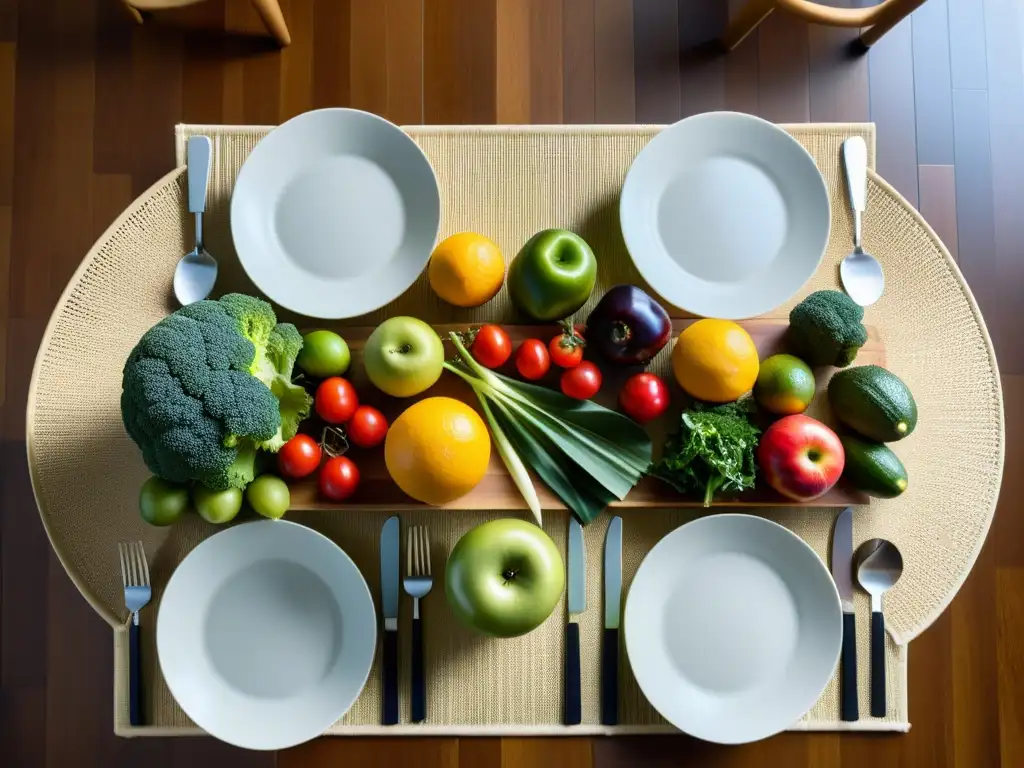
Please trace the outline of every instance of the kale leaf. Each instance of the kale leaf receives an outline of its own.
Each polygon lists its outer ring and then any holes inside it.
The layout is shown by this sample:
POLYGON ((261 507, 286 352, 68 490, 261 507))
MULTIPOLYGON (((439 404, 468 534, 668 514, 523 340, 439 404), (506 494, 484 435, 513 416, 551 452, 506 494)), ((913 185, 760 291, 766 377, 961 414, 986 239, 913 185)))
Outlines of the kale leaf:
POLYGON ((710 506, 716 491, 737 492, 754 487, 756 472, 756 453, 760 432, 750 421, 751 403, 749 399, 711 407, 697 402, 694 407, 683 412, 679 431, 669 437, 666 441, 661 459, 652 466, 651 474, 670 484, 683 494, 702 494, 705 508, 710 506))

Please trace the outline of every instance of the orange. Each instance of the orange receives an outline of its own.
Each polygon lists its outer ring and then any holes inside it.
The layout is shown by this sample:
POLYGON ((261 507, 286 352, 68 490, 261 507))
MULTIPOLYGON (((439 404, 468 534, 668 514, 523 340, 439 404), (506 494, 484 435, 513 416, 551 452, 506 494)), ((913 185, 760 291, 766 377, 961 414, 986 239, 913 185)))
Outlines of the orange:
POLYGON ((485 424, 477 412, 463 402, 447 397, 431 397, 418 402, 406 409, 394 422, 388 431, 385 443, 385 464, 392 478, 405 493, 417 500, 437 506, 449 503, 473 489, 486 473, 490 455, 490 437, 485 424))
POLYGON ((433 290, 445 301, 460 307, 473 307, 481 305, 495 296, 502 286, 505 275, 505 264, 503 256, 497 245, 485 236, 471 232, 463 232, 448 237, 436 246, 431 256, 428 268, 428 279, 433 290))
POLYGON ((703 319, 692 324, 682 331, 673 350, 672 357, 673 371, 680 386, 691 396, 700 400, 719 403, 734 401, 752 388, 758 376, 759 362, 757 349, 749 334, 739 325, 731 321, 715 319, 703 319))

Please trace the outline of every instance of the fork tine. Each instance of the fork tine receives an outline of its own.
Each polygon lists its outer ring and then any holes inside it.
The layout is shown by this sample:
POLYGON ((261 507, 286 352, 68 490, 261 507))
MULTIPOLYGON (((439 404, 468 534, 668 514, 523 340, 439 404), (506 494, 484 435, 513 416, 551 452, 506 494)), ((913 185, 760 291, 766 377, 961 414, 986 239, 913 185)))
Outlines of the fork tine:
POLYGON ((127 546, 130 578, 130 585, 135 586, 139 585, 137 559, 135 551, 134 543, 129 543, 127 546))
POLYGON ((414 542, 415 558, 415 576, 422 576, 422 553, 420 545, 420 535, 421 527, 417 526, 412 528, 412 534, 414 542))
POLYGON ((127 587, 129 585, 128 574, 126 567, 126 553, 124 544, 119 543, 118 548, 119 558, 121 570, 123 586, 127 587))
POLYGON ((146 559, 145 551, 142 542, 136 542, 136 547, 140 560, 141 582, 142 586, 150 587, 148 563, 146 559))
POLYGON ((407 576, 412 577, 415 573, 414 569, 413 548, 413 533, 415 529, 414 527, 410 527, 407 532, 406 572, 407 576))
POLYGON ((424 558, 425 564, 425 575, 431 575, 430 549, 429 530, 425 525, 422 529, 424 558))

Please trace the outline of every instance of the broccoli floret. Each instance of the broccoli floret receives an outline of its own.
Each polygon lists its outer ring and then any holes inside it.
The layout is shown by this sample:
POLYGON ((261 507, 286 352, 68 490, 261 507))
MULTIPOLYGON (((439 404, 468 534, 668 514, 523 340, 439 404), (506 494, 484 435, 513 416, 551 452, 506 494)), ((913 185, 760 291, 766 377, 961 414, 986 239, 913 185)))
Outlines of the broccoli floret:
POLYGON ((832 290, 822 290, 810 294, 790 312, 789 337, 797 353, 809 364, 817 366, 827 365, 845 367, 853 361, 859 350, 867 342, 867 331, 863 324, 864 310, 843 292, 832 290))
POLYGON ((291 370, 303 340, 293 325, 277 324, 271 305, 252 297, 232 293, 218 301, 206 300, 181 308, 149 330, 132 351, 124 368, 121 404, 124 424, 129 436, 140 446, 146 464, 154 474, 174 482, 198 481, 214 489, 244 488, 253 477, 256 447, 276 450, 296 432, 300 420, 308 413, 311 400, 302 388, 290 383, 291 370))

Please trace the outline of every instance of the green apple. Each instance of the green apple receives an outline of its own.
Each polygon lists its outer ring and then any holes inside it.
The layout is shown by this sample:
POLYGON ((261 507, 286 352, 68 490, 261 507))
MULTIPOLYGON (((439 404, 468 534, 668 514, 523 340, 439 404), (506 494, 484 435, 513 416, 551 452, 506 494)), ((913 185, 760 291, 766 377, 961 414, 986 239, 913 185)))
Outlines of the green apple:
POLYGON ((430 325, 415 317, 399 316, 387 320, 375 329, 367 340, 364 350, 364 365, 368 376, 373 384, 386 394, 396 397, 410 397, 423 392, 435 383, 441 375, 444 358, 443 342, 430 325))
POLYGON ((539 527, 519 519, 506 518, 487 522, 473 528, 460 538, 448 559, 445 576, 447 599, 457 617, 468 626, 485 634, 500 637, 513 637, 532 631, 549 617, 561 598, 565 583, 565 576, 561 557, 551 538, 539 527))
POLYGON ((547 321, 566 318, 584 305, 594 289, 597 273, 597 263, 593 251, 583 238, 570 231, 558 229, 548 229, 535 234, 523 247, 512 261, 507 280, 511 300, 520 309, 535 319, 547 321))

